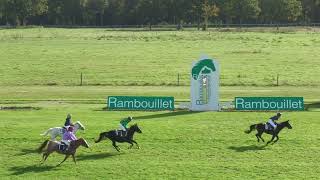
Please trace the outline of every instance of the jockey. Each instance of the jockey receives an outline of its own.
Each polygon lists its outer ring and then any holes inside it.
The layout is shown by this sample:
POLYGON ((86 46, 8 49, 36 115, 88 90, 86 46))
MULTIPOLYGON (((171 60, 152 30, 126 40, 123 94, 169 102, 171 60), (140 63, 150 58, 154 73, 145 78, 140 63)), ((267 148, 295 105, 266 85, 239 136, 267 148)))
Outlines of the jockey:
POLYGON ((64 127, 66 129, 70 126, 74 126, 72 122, 71 121, 71 116, 72 115, 68 114, 65 122, 64 127))
POLYGON ((73 134, 73 128, 71 125, 66 132, 64 134, 61 142, 69 146, 71 141, 77 140, 76 136, 73 134))
POLYGON ((277 123, 274 121, 276 121, 281 117, 282 113, 277 113, 276 116, 271 117, 268 121, 267 124, 271 125, 273 129, 274 130, 275 130, 277 126, 277 123))
POLYGON ((134 119, 130 116, 129 117, 121 120, 120 123, 120 129, 124 131, 127 131, 128 128, 127 127, 128 123, 134 119))

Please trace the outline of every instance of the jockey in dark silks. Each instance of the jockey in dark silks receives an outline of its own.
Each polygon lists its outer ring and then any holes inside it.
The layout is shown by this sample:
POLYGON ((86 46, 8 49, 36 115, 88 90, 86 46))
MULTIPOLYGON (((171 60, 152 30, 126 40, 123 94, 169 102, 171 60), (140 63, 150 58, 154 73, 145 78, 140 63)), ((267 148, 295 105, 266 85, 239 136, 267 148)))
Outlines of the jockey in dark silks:
POLYGON ((70 126, 74 126, 74 125, 71 121, 71 116, 72 115, 68 114, 66 120, 64 124, 64 128, 66 129, 70 126))
POLYGON ((277 123, 274 121, 276 121, 281 117, 282 113, 277 113, 277 115, 272 117, 268 120, 267 124, 272 125, 270 126, 274 129, 272 130, 275 130, 277 126, 277 123))

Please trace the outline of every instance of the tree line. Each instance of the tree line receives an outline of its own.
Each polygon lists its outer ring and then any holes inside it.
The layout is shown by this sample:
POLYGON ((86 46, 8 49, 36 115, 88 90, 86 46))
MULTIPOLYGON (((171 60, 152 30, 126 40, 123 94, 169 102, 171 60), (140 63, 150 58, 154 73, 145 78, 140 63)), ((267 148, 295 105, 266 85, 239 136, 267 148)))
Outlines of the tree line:
POLYGON ((0 0, 0 25, 12 25, 16 26, 25 25, 65 25, 96 26, 119 25, 136 25, 147 24, 151 25, 162 24, 175 24, 179 25, 186 24, 197 24, 203 28, 206 28, 208 24, 212 23, 217 24, 266 24, 289 23, 295 22, 302 23, 313 23, 320 22, 320 0, 0 0))

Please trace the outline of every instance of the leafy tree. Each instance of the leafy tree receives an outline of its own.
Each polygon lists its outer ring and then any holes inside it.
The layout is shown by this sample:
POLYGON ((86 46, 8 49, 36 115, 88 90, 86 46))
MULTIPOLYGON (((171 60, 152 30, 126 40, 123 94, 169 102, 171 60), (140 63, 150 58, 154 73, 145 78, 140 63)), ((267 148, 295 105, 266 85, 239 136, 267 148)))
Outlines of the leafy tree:
POLYGON ((214 17, 218 16, 218 14, 220 10, 216 5, 217 4, 210 4, 208 0, 205 0, 203 4, 202 5, 202 15, 204 19, 204 23, 203 30, 206 30, 208 26, 208 20, 210 17, 214 17))
POLYGON ((15 18, 17 25, 22 25, 20 24, 26 25, 27 23, 27 19, 30 17, 37 15, 41 15, 47 12, 48 10, 48 4, 47 0, 9 0, 7 3, 7 8, 11 11, 7 13, 10 14, 11 17, 15 18))
POLYGON ((297 18, 301 15, 302 9, 301 1, 297 0, 261 0, 262 14, 263 18, 268 22, 272 23, 285 22, 292 22, 297 20, 297 18))
POLYGON ((302 0, 302 10, 303 18, 305 22, 314 22, 319 21, 320 17, 320 0, 302 0))
POLYGON ((240 24, 245 20, 253 19, 257 18, 261 11, 260 7, 259 6, 259 1, 257 0, 227 0, 224 4, 223 9, 225 16, 226 14, 227 20, 228 21, 233 21, 231 20, 236 19, 238 20, 240 24))

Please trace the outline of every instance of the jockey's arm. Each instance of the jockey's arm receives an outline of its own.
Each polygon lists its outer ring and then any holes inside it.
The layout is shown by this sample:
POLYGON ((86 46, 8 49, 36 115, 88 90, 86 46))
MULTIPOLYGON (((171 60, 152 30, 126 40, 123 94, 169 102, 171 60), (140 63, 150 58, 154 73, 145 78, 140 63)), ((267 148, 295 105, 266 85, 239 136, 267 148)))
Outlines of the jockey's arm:
POLYGON ((276 123, 271 119, 269 119, 268 123, 269 123, 274 127, 276 127, 276 123))
POLYGON ((77 140, 76 136, 75 136, 72 132, 70 138, 73 140, 77 140))

